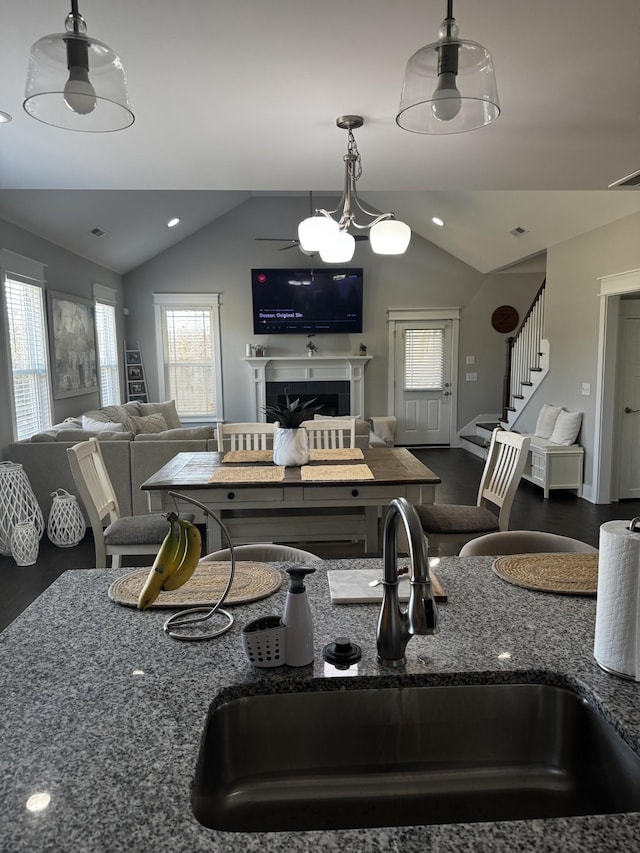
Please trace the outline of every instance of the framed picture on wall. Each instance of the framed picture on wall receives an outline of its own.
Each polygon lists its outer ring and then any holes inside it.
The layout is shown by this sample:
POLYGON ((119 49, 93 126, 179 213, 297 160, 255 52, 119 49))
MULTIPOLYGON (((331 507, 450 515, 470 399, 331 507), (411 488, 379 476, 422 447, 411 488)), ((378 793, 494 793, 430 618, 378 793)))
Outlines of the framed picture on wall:
POLYGON ((126 364, 137 365, 141 364, 141 356, 139 350, 126 350, 126 364))
POLYGON ((77 297, 55 292, 47 292, 47 302, 53 394, 54 400, 98 391, 98 381, 94 310, 92 302, 77 297))
POLYGON ((140 395, 145 393, 145 382, 129 382, 129 391, 130 395, 140 395))

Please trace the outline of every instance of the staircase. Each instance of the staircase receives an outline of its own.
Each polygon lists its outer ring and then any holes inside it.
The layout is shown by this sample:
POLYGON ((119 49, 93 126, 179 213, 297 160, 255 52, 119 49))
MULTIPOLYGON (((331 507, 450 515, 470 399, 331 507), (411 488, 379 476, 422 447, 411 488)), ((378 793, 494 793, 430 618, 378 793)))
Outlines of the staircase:
POLYGON ((503 404, 502 413, 494 419, 487 416, 475 423, 475 431, 460 435, 461 447, 484 459, 492 431, 496 426, 512 430, 535 391, 549 371, 549 342, 543 338, 545 291, 546 279, 537 292, 527 313, 514 336, 506 339, 506 364, 503 385, 503 404))

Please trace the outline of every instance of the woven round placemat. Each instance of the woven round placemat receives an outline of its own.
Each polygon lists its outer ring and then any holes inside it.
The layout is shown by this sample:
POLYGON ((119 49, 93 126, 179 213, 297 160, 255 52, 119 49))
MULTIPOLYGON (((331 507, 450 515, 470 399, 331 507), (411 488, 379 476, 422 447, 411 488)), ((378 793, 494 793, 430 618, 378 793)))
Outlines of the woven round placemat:
POLYGON ((534 590, 563 594, 586 595, 595 595, 597 591, 598 565, 598 554, 545 553, 547 554, 526 554, 497 557, 493 564, 494 572, 502 579, 519 586, 534 590))
MULTIPOLYGON (((177 590, 162 592, 151 606, 157 608, 182 608, 204 605, 213 605, 219 600, 228 582, 230 570, 230 562, 200 562, 190 580, 177 590)), ((237 560, 233 583, 224 605, 234 605, 252 602, 268 597, 281 588, 283 577, 279 570, 270 564, 237 560)), ((109 586, 108 595, 113 601, 124 606, 136 607, 139 595, 150 569, 145 568, 120 577, 109 586)))

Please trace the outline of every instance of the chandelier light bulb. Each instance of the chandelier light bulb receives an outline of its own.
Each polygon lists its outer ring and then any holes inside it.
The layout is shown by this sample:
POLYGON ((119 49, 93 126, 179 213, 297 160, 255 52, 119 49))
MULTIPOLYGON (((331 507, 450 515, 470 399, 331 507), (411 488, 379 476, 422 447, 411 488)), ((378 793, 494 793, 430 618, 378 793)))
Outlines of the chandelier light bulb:
POLYGON ((346 263, 352 260, 355 250, 355 238, 347 232, 338 230, 321 244, 319 248, 320 257, 323 262, 330 263, 346 263))
POLYGON ((450 121, 456 117, 459 113, 462 105, 462 101, 460 93, 456 85, 456 75, 452 73, 444 73, 439 76, 438 83, 432 95, 432 105, 431 107, 434 117, 440 121, 450 121))
POLYGON ((80 115, 89 115, 95 108, 97 103, 96 92, 89 79, 88 72, 85 68, 78 66, 72 66, 69 70, 69 77, 63 91, 64 100, 69 109, 80 115))
POLYGON ((411 231, 409 227, 406 223, 393 219, 387 219, 379 222, 372 226, 370 230, 370 243, 372 251, 377 254, 386 255, 397 255, 402 254, 407 250, 411 236, 411 231))
POLYGON ((313 253, 319 251, 322 243, 329 240, 339 232, 338 223, 334 220, 323 215, 316 215, 307 218, 298 224, 298 237, 301 250, 305 253, 313 253))

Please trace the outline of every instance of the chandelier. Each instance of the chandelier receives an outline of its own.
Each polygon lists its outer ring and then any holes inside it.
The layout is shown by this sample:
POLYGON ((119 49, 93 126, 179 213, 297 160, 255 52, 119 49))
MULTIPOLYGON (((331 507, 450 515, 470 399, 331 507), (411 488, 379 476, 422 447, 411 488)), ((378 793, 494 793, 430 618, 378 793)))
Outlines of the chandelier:
POLYGON ((316 209, 315 214, 300 222, 298 229, 300 248, 307 253, 319 252, 321 260, 328 263, 345 263, 353 258, 356 240, 365 240, 368 236, 349 233, 351 228, 363 231, 367 229, 372 251, 377 254, 392 255, 405 253, 412 235, 409 226, 395 219, 393 213, 378 214, 365 208, 357 197, 356 184, 362 173, 361 157, 352 131, 363 126, 364 120, 361 116, 347 115, 336 119, 337 126, 348 131, 347 152, 344 156, 345 167, 344 190, 338 206, 333 210, 316 209), (359 223, 355 220, 358 212, 370 218, 368 223, 359 223))
POLYGON ((408 60, 396 123, 403 129, 422 134, 449 134, 477 129, 497 119, 500 113, 500 107, 491 54, 478 43, 460 39, 458 27, 453 16, 453 0, 448 0, 446 16, 439 31, 439 40, 421 48, 408 60))
POLYGON ((32 46, 23 105, 26 112, 39 121, 62 129, 91 132, 108 132, 128 128, 135 120, 129 104, 124 71, 120 58, 106 44, 87 36, 87 25, 79 12, 77 0, 71 0, 71 10, 65 21, 66 33, 52 34, 41 38, 32 46))

